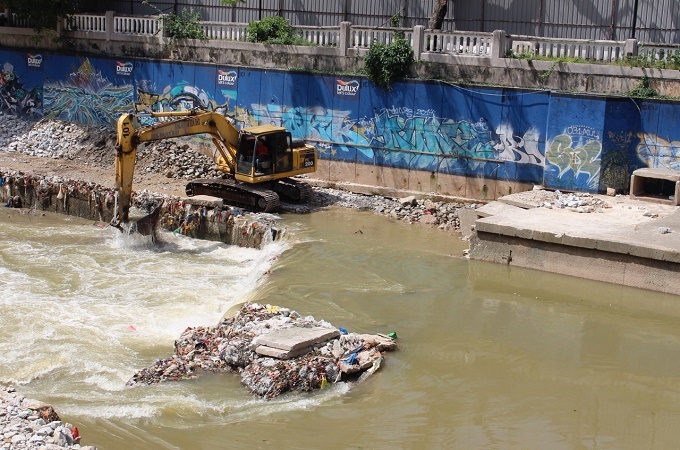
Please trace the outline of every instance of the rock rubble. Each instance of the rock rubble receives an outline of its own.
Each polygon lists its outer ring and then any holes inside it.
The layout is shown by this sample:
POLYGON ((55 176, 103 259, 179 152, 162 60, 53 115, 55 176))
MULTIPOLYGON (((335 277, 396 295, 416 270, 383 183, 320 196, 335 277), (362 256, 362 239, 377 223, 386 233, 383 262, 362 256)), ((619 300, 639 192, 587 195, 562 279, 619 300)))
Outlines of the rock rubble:
POLYGON ((57 414, 51 406, 35 400, 28 399, 18 394, 12 386, 0 390, 0 448, 10 450, 28 449, 33 450, 48 450, 71 449, 96 450, 95 447, 79 445, 80 435, 78 429, 71 424, 62 422, 57 414))
POLYGON ((223 319, 217 326, 188 328, 175 342, 173 355, 135 373, 128 382, 128 386, 148 385, 168 381, 176 381, 195 378, 202 372, 230 372, 239 374, 243 385, 256 395, 269 399, 288 391, 305 392, 323 388, 332 384, 345 381, 354 383, 362 381, 379 368, 383 359, 382 352, 395 350, 397 346, 395 338, 387 335, 373 335, 350 333, 340 327, 331 339, 313 344, 298 356, 280 359, 263 355, 263 337, 280 330, 319 328, 335 330, 328 322, 315 320, 312 316, 303 317, 287 308, 252 303, 244 305, 233 317, 223 319))

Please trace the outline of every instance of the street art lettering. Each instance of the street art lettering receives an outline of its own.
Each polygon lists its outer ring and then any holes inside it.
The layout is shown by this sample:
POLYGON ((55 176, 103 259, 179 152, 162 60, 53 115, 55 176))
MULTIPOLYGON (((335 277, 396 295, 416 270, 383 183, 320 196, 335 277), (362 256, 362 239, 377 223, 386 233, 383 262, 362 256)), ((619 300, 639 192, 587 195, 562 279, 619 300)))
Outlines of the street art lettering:
POLYGON ((44 104, 45 116, 49 118, 55 118, 67 121, 73 121, 89 125, 113 127, 120 115, 132 111, 132 98, 133 88, 131 84, 116 86, 93 67, 87 57, 84 62, 70 73, 66 81, 46 81, 44 87, 44 104))
POLYGON ((522 164, 532 164, 538 166, 543 166, 544 162, 544 157, 541 153, 539 147, 539 130, 533 127, 526 131, 523 136, 515 136, 512 126, 506 123, 502 123, 497 127, 496 132, 499 138, 499 141, 494 148, 498 153, 496 159, 508 161, 513 161, 522 164))
MULTIPOLYGON (((375 149, 386 149, 392 151, 406 150, 420 154, 470 158, 469 165, 476 169, 489 161, 499 160, 539 166, 543 166, 544 158, 539 149, 539 131, 533 127, 520 136, 516 136, 509 124, 500 124, 495 132, 490 129, 486 119, 482 118, 475 122, 435 118, 435 111, 430 109, 414 109, 394 106, 382 110, 374 116, 351 121, 351 111, 329 109, 321 107, 301 108, 289 108, 264 104, 252 104, 251 108, 257 123, 270 123, 288 128, 294 136, 318 142, 322 155, 337 156, 359 152, 362 160, 373 160, 375 149)), ((422 165, 429 164, 423 160, 422 165)))
POLYGON ((636 154, 639 159, 646 167, 653 168, 660 168, 676 170, 680 170, 680 141, 668 141, 654 134, 638 133, 639 143, 636 149, 636 154))
POLYGON ((581 188, 585 190, 597 190, 599 182, 600 167, 602 148, 602 143, 598 134, 591 127, 583 126, 568 126, 563 133, 555 137, 550 143, 546 152, 546 163, 556 167, 558 172, 555 178, 561 180, 569 180, 568 184, 575 188, 581 188), (581 183, 578 179, 585 175, 585 182, 581 183))

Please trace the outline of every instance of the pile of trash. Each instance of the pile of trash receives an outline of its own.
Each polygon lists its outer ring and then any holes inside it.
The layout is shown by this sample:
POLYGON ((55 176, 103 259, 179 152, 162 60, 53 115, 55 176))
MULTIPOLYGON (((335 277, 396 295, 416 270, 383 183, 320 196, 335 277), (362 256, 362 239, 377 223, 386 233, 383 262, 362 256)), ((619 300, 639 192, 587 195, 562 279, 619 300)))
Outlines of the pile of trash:
POLYGON ((242 306, 233 317, 225 318, 216 326, 188 328, 175 342, 173 355, 135 373, 126 386, 133 386, 196 378, 201 371, 216 372, 230 372, 240 374, 242 383, 253 393, 268 400, 288 391, 305 392, 323 388, 333 383, 344 382, 361 382, 379 369, 383 359, 382 352, 396 350, 396 333, 374 335, 349 333, 344 328, 336 328, 323 320, 317 321, 311 316, 302 317, 298 313, 287 308, 253 303, 242 306))

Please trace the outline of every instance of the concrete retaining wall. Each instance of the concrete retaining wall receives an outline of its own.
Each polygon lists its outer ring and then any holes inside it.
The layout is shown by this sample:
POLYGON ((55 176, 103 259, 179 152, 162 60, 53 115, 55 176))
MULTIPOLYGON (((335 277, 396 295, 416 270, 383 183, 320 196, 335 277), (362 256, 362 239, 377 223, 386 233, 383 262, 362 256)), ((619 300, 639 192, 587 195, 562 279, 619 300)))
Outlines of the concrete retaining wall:
POLYGON ((506 264, 514 266, 615 284, 677 295, 680 295, 680 263, 660 260, 616 252, 609 252, 591 248, 558 244, 531 239, 526 239, 499 234, 476 231, 471 239, 470 257, 475 260, 506 264))
MULTIPOLYGON (((4 173, 0 167, 0 202, 5 206, 21 208, 31 213, 49 212, 74 216, 108 225, 113 216, 114 200, 113 190, 98 185, 71 180, 53 181, 47 178, 33 175, 4 173)), ((241 216, 238 210, 222 209, 189 204, 183 199, 167 197, 162 199, 148 197, 135 201, 136 206, 142 206, 153 203, 161 206, 160 228, 192 237, 223 242, 227 244, 253 248, 261 248, 269 242, 280 239, 284 236, 285 230, 270 220, 264 220, 255 216, 241 216)))

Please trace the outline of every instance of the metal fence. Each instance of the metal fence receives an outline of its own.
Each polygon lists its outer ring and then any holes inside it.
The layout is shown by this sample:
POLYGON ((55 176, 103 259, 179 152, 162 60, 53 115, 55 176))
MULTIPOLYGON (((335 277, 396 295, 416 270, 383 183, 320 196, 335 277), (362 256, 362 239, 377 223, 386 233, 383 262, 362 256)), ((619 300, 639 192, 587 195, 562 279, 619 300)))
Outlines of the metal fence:
POLYGON ((525 0, 521 1, 507 0, 482 0, 475 2, 455 2, 454 12, 456 29, 475 31, 490 31, 501 29, 513 34, 569 39, 620 40, 634 38, 641 42, 680 43, 680 3, 676 0, 525 0))
MULTIPOLYGON (((401 13, 401 26, 410 28, 416 25, 427 26, 436 0, 258 0, 247 0, 234 6, 222 5, 219 0, 151 0, 153 7, 143 4, 141 0, 105 0, 92 3, 81 9, 85 12, 96 12, 100 13, 111 10, 121 14, 138 15, 165 13, 179 13, 184 9, 200 12, 202 21, 217 22, 248 23, 270 16, 279 15, 289 20, 291 25, 312 26, 337 26, 344 20, 362 26, 382 27, 389 26, 391 17, 397 13, 401 13)), ((452 5, 454 0, 450 0, 449 10, 442 29, 453 30, 454 26, 452 5)))
MULTIPOLYGON (((473 2, 449 0, 447 13, 442 30, 454 30, 488 32, 495 30, 504 30, 511 34, 568 39, 617 40, 635 38, 639 41, 670 44, 680 42, 680 2, 675 0, 478 0, 473 2)), ((436 0, 247 0, 234 6, 223 6, 219 0, 151 0, 155 8, 143 4, 141 0, 105 0, 91 3, 81 12, 101 12, 112 10, 120 14, 138 15, 179 12, 184 8, 200 12, 202 21, 219 22, 246 23, 279 14, 289 20, 292 25, 311 26, 336 26, 344 20, 361 26, 381 27, 390 26, 390 18, 399 11, 402 17, 400 26, 409 28, 418 25, 427 26, 436 0)))

